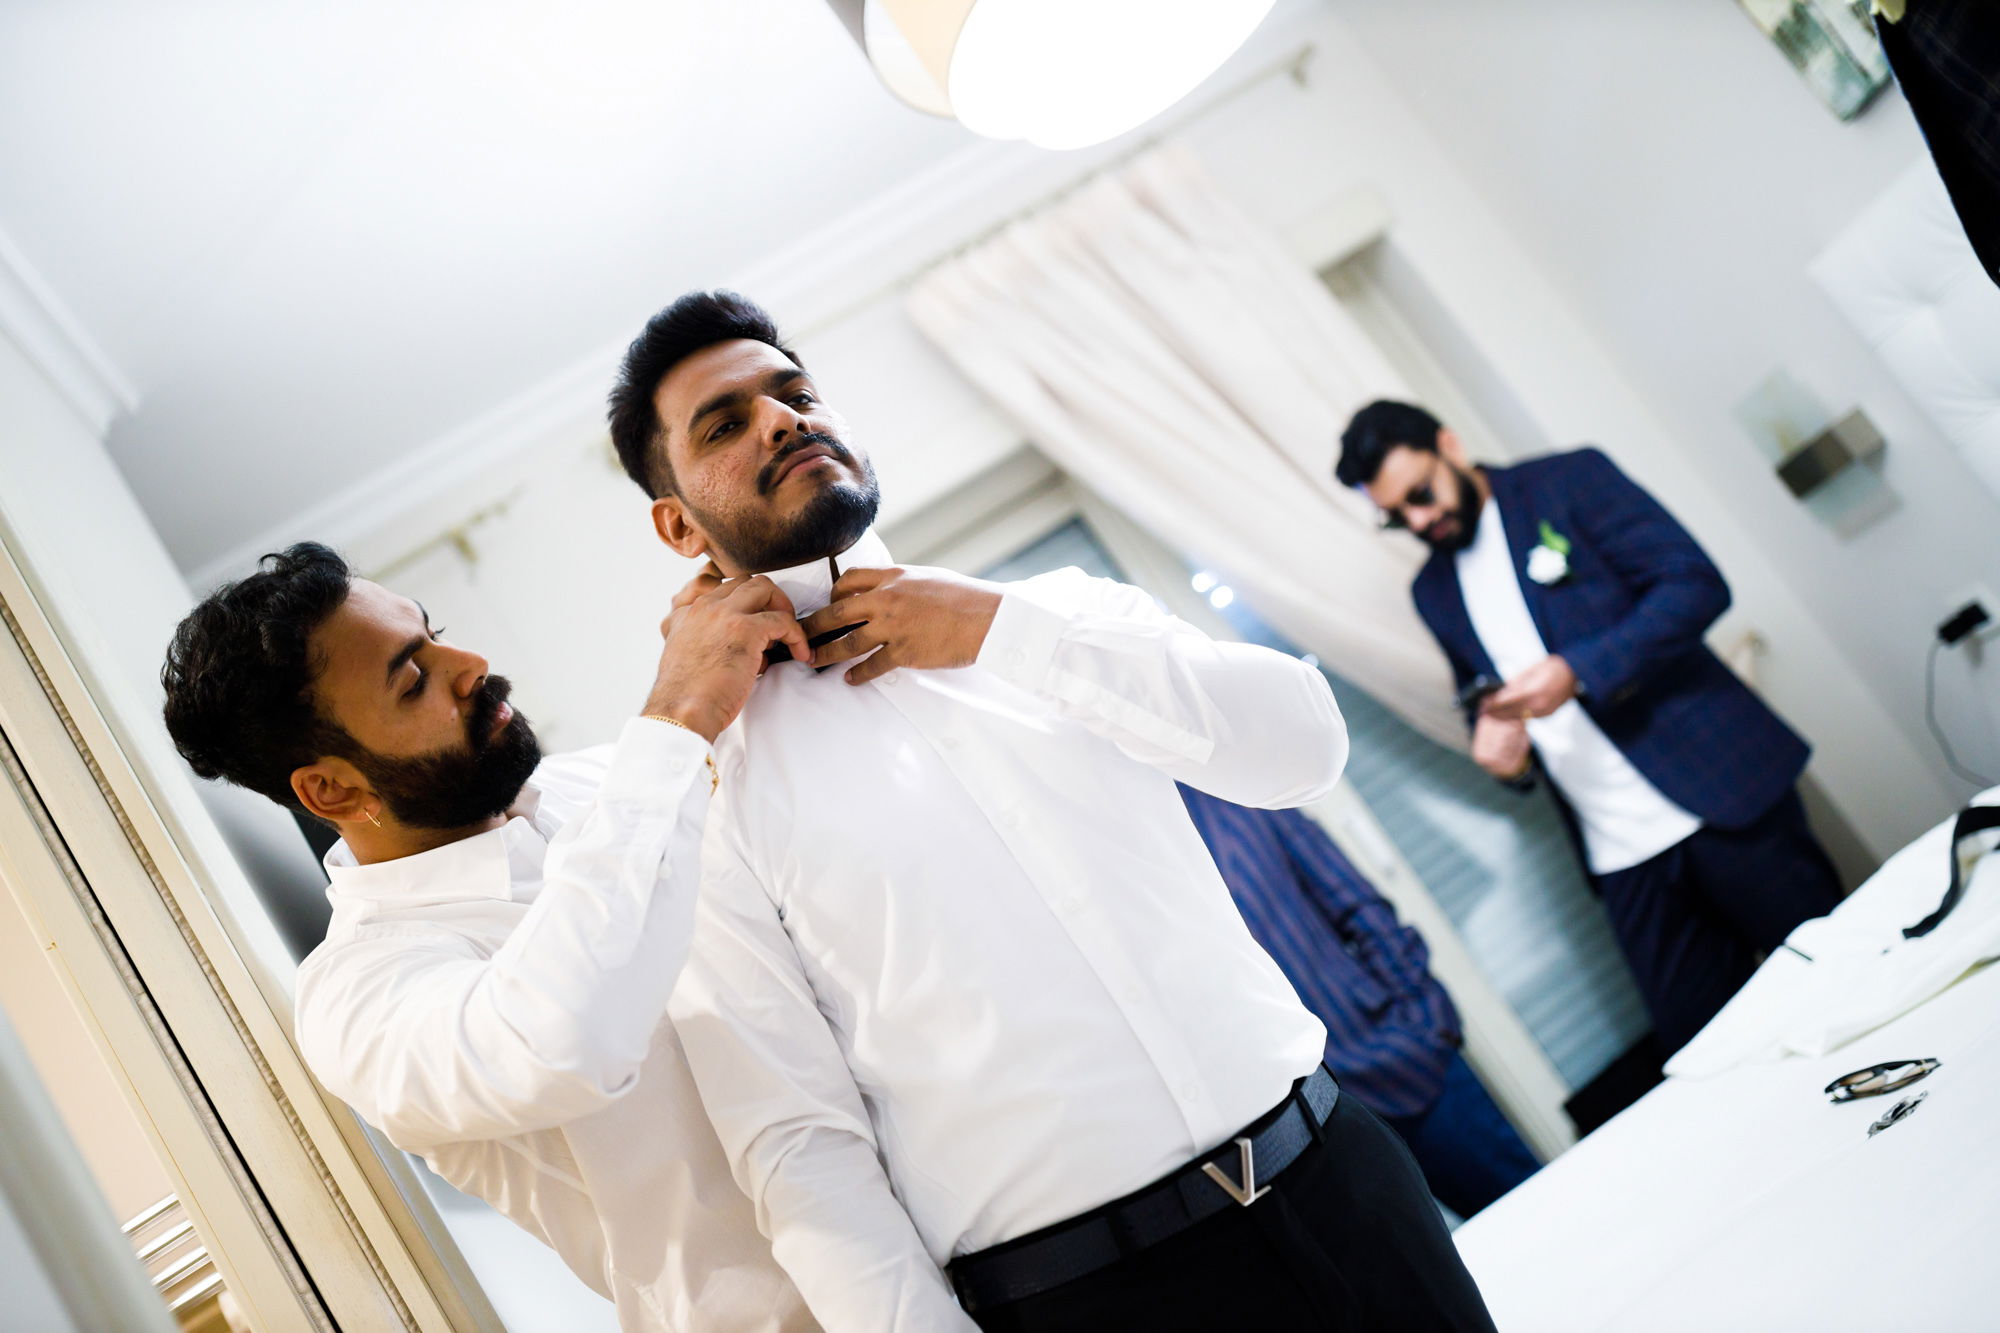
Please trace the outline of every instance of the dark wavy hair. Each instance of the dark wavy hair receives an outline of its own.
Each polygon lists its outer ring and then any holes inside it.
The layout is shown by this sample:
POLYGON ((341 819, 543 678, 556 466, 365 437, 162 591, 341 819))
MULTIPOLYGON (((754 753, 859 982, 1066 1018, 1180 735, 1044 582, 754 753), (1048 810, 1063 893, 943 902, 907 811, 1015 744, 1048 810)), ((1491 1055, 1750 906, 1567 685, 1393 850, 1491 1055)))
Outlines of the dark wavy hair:
POLYGON ((1391 400, 1377 400, 1357 412, 1341 436, 1342 451, 1335 470, 1336 479, 1346 486, 1365 486, 1376 478, 1388 451, 1399 445, 1423 451, 1436 452, 1441 423, 1434 415, 1419 406, 1391 400))
POLYGON ((179 622, 162 669, 165 723, 179 752, 200 777, 225 780, 261 794, 286 808, 303 812, 288 781, 293 770, 352 747, 345 730, 319 713, 312 689, 320 668, 310 649, 310 637, 346 599, 353 575, 343 558, 323 544, 303 542, 262 558, 257 572, 215 590, 179 622))
POLYGON ((608 420, 613 443, 625 472, 654 500, 675 492, 676 485, 654 399, 660 385, 674 366, 690 355, 719 342, 746 339, 767 343, 803 369, 803 361, 781 341, 775 322, 761 307, 733 291, 690 291, 653 316, 627 350, 609 398, 608 420))

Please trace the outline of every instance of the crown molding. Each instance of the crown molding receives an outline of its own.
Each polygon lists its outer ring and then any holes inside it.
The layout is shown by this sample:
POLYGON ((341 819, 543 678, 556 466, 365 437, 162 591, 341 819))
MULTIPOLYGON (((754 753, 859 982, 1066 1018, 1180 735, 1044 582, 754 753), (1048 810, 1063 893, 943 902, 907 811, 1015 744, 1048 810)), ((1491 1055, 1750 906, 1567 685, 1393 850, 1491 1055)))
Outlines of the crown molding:
MULTIPOLYGON (((261 555, 307 537, 341 548, 356 546, 418 509, 434 508, 449 497, 434 526, 441 530, 502 496, 511 465, 532 450, 565 440, 602 439, 605 396, 627 343, 622 338, 358 480, 186 572, 197 592, 251 571, 261 555)), ((808 339, 888 293, 883 281, 912 277, 929 260, 949 252, 983 216, 1001 211, 1026 181, 1030 196, 1049 156, 1015 144, 975 142, 715 285, 745 292, 776 313, 793 341, 808 339)), ((1072 159, 1060 169, 1059 180, 1088 167, 1072 159)))
MULTIPOLYGON (((993 227, 1134 151, 1130 137, 1079 150, 1054 154, 1022 143, 975 139, 921 171, 879 192, 735 274, 708 285, 742 291, 776 314, 790 341, 799 346, 884 300, 893 299, 925 270, 993 227)), ((501 499, 519 478, 512 466, 536 447, 602 438, 605 396, 628 341, 621 338, 467 423, 411 450, 397 463, 371 474, 188 572, 197 592, 249 571, 261 555, 308 536, 338 547, 356 546, 422 509, 437 509, 431 530, 441 532, 501 499)), ((1261 68, 1323 31, 1323 20, 1309 16, 1260 31, 1225 68, 1261 68)), ((1150 132, 1149 141, 1177 131, 1215 108, 1212 99, 1178 109, 1150 132)))
POLYGON ((136 409, 138 394, 9 236, 0 231, 0 326, 51 382, 97 438, 102 439, 114 420, 136 409))

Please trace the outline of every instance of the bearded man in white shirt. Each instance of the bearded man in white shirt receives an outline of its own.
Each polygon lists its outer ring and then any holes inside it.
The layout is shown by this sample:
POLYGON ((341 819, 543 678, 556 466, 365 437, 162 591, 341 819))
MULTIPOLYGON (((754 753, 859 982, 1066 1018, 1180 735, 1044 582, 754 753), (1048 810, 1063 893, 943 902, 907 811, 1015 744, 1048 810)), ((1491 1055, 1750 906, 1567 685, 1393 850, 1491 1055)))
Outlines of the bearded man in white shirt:
POLYGON ((773 1250, 824 1327, 842 1333, 924 1330, 1491 1329, 1490 1321, 1405 1149, 1318 1066, 1325 1033, 1247 932, 1176 793, 1176 780, 1244 805, 1293 806, 1326 793, 1344 766, 1346 731, 1323 676, 1287 655, 1206 639, 1135 589, 1068 570, 1009 586, 894 564, 871 530, 878 503, 873 469, 766 315, 741 296, 693 292, 659 313, 630 348, 612 398, 612 438, 670 547, 713 566, 694 591, 764 573, 805 617, 813 664, 775 663, 714 749, 722 784, 709 826, 695 949, 671 1007, 703 1099, 773 1250))
POLYGON ((333 916, 325 939, 301 965, 296 990, 298 1041, 316 1077, 389 1138, 550 1245, 586 1284, 615 1302, 621 1328, 649 1333, 805 1333, 815 1325, 759 1233, 695 1093, 666 1005, 690 944, 702 836, 713 785, 706 749, 743 706, 768 651, 809 655, 789 601, 768 579, 688 589, 675 602, 651 694, 614 746, 542 759, 534 733, 484 659, 447 641, 420 605, 360 578, 329 548, 304 542, 264 559, 258 572, 211 594, 179 626, 163 672, 168 730, 196 773, 233 782, 327 823, 343 835, 326 858, 333 916))

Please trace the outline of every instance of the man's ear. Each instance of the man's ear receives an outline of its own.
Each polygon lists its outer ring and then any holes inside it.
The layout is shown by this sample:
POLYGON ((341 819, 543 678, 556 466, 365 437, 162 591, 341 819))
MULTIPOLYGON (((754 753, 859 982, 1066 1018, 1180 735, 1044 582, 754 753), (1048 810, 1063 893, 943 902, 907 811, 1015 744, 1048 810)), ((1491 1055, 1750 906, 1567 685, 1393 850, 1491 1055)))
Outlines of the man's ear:
POLYGON ((1440 428, 1437 435, 1437 448, 1447 461, 1462 470, 1470 466, 1462 439, 1453 431, 1448 428, 1440 428))
POLYGON ((695 526, 678 495, 669 495, 653 500, 651 513, 656 532, 663 542, 683 557, 697 561, 709 552, 708 538, 695 526))
POLYGON ((311 814, 323 820, 337 824, 366 821, 380 803, 380 799, 353 765, 344 760, 328 758, 295 769, 290 776, 290 786, 299 803, 311 814))

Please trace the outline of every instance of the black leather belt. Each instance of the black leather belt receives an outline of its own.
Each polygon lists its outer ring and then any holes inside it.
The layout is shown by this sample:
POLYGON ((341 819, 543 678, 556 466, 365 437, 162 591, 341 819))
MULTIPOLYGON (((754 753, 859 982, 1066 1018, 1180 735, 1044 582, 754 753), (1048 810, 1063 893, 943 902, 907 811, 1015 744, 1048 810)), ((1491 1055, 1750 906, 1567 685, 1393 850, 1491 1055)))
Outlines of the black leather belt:
POLYGON ((1320 1130, 1336 1106, 1340 1091, 1332 1075, 1322 1067, 1296 1085, 1287 1100, 1222 1146, 1156 1182, 1093 1211, 951 1262, 947 1270, 963 1307, 969 1312, 1017 1302, 1090 1274, 1166 1240, 1229 1207, 1249 1206, 1269 1191, 1269 1183, 1320 1139, 1320 1130))

